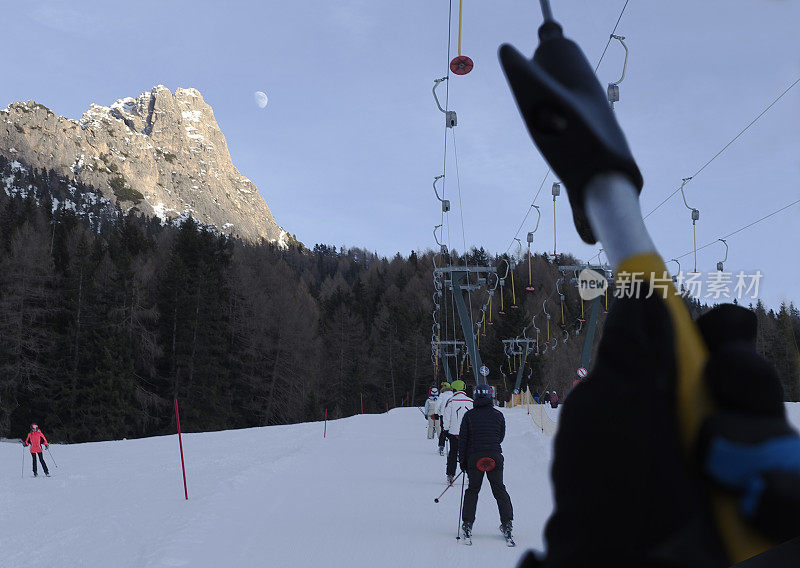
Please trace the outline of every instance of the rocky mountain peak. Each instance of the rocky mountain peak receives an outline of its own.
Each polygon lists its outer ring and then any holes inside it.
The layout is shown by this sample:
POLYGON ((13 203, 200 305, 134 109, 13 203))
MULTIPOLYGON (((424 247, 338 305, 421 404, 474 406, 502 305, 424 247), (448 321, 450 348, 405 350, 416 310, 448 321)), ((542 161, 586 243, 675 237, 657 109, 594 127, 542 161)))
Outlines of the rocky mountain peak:
POLYGON ((94 187, 124 210, 135 208, 147 214, 158 216, 164 221, 189 214, 201 223, 217 227, 220 231, 255 242, 263 239, 284 244, 286 233, 276 223, 266 203, 253 183, 239 172, 233 164, 225 140, 211 108, 195 88, 178 89, 173 93, 165 86, 159 85, 135 98, 123 98, 106 107, 92 103, 78 121, 56 115, 49 109, 33 101, 13 103, 0 112, 0 153, 10 160, 17 160, 31 167, 47 169, 94 187))

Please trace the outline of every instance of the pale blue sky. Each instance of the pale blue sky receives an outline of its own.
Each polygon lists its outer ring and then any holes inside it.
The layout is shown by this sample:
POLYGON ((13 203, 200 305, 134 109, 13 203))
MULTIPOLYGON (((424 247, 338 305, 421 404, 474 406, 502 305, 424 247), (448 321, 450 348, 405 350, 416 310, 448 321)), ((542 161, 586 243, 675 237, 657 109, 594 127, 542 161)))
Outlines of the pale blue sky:
MULTIPOLYGON (((256 183, 279 223, 304 242, 363 247, 387 255, 432 247, 431 230, 441 216, 430 183, 442 168, 443 120, 430 95, 433 79, 445 73, 448 0, 271 2, 142 0, 138 2, 76 1, 4 2, 4 80, 0 85, 0 107, 17 100, 33 99, 68 117, 78 118, 91 102, 106 105, 157 85, 198 88, 213 107, 237 168, 256 183), (254 90, 265 90, 271 101, 263 111, 252 102, 254 90)), ((800 75, 800 3, 783 0, 730 0, 719 2, 631 0, 616 33, 626 36, 632 54, 616 111, 646 179, 642 205, 646 213, 692 174, 800 75)), ((505 251, 547 168, 530 141, 502 76, 495 51, 507 40, 528 54, 534 49, 540 14, 536 0, 488 2, 464 0, 463 52, 476 62, 472 74, 451 79, 450 100, 459 117, 457 136, 466 243, 505 251)), ((689 204, 701 210, 697 243, 706 244, 800 197, 800 84, 686 188, 689 204)), ((729 270, 762 270, 762 294, 772 306, 784 299, 800 300, 798 253, 800 204, 730 239, 729 270)), ((625 0, 552 0, 554 13, 595 63, 625 0)), ((667 258, 692 250, 690 217, 678 195, 647 220, 657 245, 667 258)), ((579 243, 564 195, 558 203, 559 248, 588 259, 597 249, 579 243)), ((544 214, 534 247, 539 250, 552 246, 551 178, 538 201, 544 214)), ((449 159, 447 192, 453 203, 450 224, 451 246, 463 249, 452 153, 449 159)), ((622 46, 612 43, 598 73, 603 83, 619 78, 623 57, 622 46)), ((698 269, 711 271, 724 252, 721 242, 699 253, 698 269)))

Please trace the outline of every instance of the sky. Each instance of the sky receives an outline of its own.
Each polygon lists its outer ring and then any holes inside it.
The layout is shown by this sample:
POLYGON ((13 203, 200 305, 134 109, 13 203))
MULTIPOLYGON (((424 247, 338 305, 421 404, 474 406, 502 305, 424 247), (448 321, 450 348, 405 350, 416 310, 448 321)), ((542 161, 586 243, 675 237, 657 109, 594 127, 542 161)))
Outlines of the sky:
MULTIPOLYGON (((444 121, 431 96, 433 80, 446 74, 449 0, 294 2, 142 0, 134 4, 91 0, 2 2, 5 14, 13 14, 14 26, 4 26, 4 79, 0 84, 0 106, 30 98, 65 116, 77 119, 92 102, 107 105, 157 86, 197 88, 212 107, 228 143, 235 166, 256 184, 280 225, 310 247, 315 243, 360 247, 387 256, 435 247, 431 230, 442 218, 431 184, 444 166, 444 121), (266 92, 270 103, 261 110, 253 99, 254 91, 266 92)), ((617 30, 631 51, 616 113, 646 180, 640 203, 645 214, 675 190, 800 76, 800 3, 787 0, 731 0, 720 2, 630 0, 617 30)), ((449 106, 458 112, 457 159, 449 139, 445 191, 452 204, 443 236, 454 249, 481 245, 491 252, 516 251, 513 238, 548 168, 525 130, 497 60, 497 46, 508 41, 529 55, 535 49, 541 16, 536 0, 463 1, 462 52, 476 62, 472 73, 449 80, 449 106)), ((800 198, 800 88, 799 84, 686 186, 687 202, 702 213, 697 225, 697 245, 707 244, 800 198)), ((800 303, 798 253, 800 203, 730 238, 726 271, 762 272, 759 295, 771 307, 785 300, 800 303)), ((593 64, 598 60, 626 0, 552 0, 554 14, 593 64)), ((668 259, 693 251, 690 213, 678 194, 646 220, 660 253, 668 259)), ((565 193, 556 203, 557 248, 588 260, 600 250, 582 243, 573 227, 565 193)), ((553 248, 553 210, 549 176, 537 201, 543 216, 532 249, 553 248)), ((620 77, 625 51, 613 41, 597 73, 603 85, 620 77)), ((713 271, 726 252, 719 242, 698 252, 698 271, 713 271)), ((451 56, 456 56, 457 1, 453 1, 451 56)), ((518 234, 522 241, 535 224, 535 212, 518 234)), ((679 258, 684 272, 693 269, 692 255, 679 258)))

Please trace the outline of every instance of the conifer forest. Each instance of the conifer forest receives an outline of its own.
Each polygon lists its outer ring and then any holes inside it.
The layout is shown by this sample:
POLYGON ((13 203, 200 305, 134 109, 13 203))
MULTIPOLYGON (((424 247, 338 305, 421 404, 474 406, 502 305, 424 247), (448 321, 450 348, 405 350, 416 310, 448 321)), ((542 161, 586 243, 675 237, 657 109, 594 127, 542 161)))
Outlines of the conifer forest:
MULTIPOLYGON (((361 413, 378 413, 400 405, 421 405, 437 373, 431 351, 433 251, 414 251, 385 258, 365 250, 318 244, 309 249, 294 239, 287 249, 268 243, 253 246, 208 230, 189 219, 179 226, 164 226, 156 219, 118 212, 108 220, 91 222, 46 200, 0 194, 0 393, 0 437, 22 437, 33 420, 45 425, 53 441, 76 442, 148 436, 175 432, 173 400, 178 398, 184 431, 205 431, 311 421, 361 413)), ((495 304, 492 326, 483 326, 479 349, 500 399, 508 399, 514 379, 500 339, 517 337, 553 290, 560 275, 556 264, 542 253, 532 256, 533 291, 516 290, 519 307, 499 317, 495 304)), ((777 367, 787 400, 800 401, 800 313, 794 304, 766 307, 759 302, 754 308, 759 320, 758 350, 777 367)), ((574 285, 565 289, 565 329, 552 324, 567 340, 554 352, 531 359, 533 372, 523 380, 533 389, 555 389, 564 397, 572 384, 584 337, 574 334, 581 303, 574 285)), ((475 248, 462 256, 452 250, 450 262, 497 265, 500 259, 475 248)), ((63 181, 45 172, 32 171, 27 181, 53 196, 63 181)), ((525 262, 516 265, 517 282, 528 282, 525 262)), ((449 327, 456 325, 451 306, 445 306, 449 327)), ((708 308, 691 300, 693 316, 708 308)), ((452 372, 469 378, 471 371, 463 365, 452 372)), ((569 265, 577 261, 565 254, 556 262, 569 265)), ((506 286, 504 301, 510 306, 512 292, 506 286)))

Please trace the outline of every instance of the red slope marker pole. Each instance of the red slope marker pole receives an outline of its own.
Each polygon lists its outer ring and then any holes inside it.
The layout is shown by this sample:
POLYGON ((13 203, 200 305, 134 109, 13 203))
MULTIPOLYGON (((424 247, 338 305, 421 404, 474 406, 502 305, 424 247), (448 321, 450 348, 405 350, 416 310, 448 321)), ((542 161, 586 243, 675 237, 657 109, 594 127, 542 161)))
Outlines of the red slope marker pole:
POLYGON ((324 414, 324 427, 323 438, 327 437, 326 436, 327 420, 327 409, 325 409, 324 414))
POLYGON ((185 499, 188 500, 188 492, 186 480, 185 466, 182 445, 181 431, 180 424, 177 397, 174 400, 176 419, 179 441, 179 445, 181 458, 181 462, 183 475, 183 479, 185 494, 185 499))

